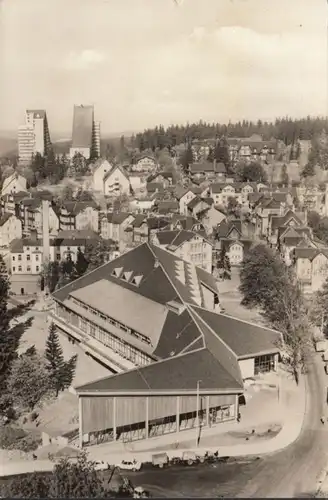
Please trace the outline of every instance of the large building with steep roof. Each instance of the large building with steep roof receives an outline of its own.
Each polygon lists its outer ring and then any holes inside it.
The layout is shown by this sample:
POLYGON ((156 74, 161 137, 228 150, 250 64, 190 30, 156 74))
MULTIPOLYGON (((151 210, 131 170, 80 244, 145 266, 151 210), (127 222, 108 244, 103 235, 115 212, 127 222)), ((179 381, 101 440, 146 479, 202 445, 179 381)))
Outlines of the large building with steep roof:
POLYGON ((115 373, 105 378, 76 388, 79 399, 80 446, 112 440, 134 441, 172 432, 176 433, 195 426, 198 414, 202 426, 212 426, 237 417, 239 396, 243 393, 243 380, 258 373, 275 369, 279 351, 278 342, 281 337, 278 332, 220 314, 219 297, 216 280, 211 274, 152 244, 144 243, 53 293, 55 309, 50 318, 58 328, 80 345, 85 352, 105 365, 115 373))

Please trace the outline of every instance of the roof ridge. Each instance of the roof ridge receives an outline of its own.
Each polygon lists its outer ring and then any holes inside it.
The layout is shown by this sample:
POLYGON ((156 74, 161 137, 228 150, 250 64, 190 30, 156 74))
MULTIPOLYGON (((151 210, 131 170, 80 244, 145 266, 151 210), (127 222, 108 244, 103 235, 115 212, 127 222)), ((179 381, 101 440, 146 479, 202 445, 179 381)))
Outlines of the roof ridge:
MULTIPOLYGON (((219 336, 211 327, 197 312, 198 311, 190 311, 198 317, 200 321, 204 323, 214 336, 219 339, 222 343, 236 358, 238 361, 238 357, 236 354, 219 336)), ((202 307, 197 305, 196 306, 192 306, 188 304, 187 303, 187 307, 197 307, 202 309, 206 311, 207 312, 214 313, 215 315, 215 312, 202 307)))

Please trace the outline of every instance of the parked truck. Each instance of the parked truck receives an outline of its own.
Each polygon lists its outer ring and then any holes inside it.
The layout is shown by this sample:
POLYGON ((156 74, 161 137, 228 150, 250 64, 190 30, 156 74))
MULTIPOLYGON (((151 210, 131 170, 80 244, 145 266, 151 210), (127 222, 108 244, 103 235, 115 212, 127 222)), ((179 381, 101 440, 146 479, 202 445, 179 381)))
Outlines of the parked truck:
POLYGON ((152 456, 152 462, 153 466, 158 466, 159 468, 163 468, 163 467, 168 465, 169 461, 169 457, 168 457, 167 453, 158 453, 153 455, 152 456))

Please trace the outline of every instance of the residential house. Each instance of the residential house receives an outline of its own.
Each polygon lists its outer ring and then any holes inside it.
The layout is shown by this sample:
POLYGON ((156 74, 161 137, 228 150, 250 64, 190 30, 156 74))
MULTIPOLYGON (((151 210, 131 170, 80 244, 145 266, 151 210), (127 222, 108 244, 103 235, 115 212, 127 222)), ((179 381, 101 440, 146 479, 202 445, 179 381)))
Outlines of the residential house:
POLYGON ((169 230, 185 230, 194 232, 199 233, 205 237, 207 234, 203 223, 194 217, 190 216, 184 216, 180 214, 173 214, 166 229, 169 230))
POLYGON ((25 198, 30 198, 31 194, 27 192, 18 192, 20 193, 2 195, 1 200, 1 213, 12 213, 18 215, 19 213, 19 205, 21 200, 25 198))
POLYGON ((274 139, 265 142, 260 135, 255 134, 248 138, 227 138, 231 162, 235 164, 239 161, 244 161, 248 163, 252 161, 257 162, 272 162, 276 157, 278 146, 278 142, 274 139))
POLYGON ((262 198, 257 202, 253 212, 253 220, 255 224, 256 229, 256 233, 258 236, 267 237, 268 233, 269 221, 269 215, 284 215, 287 209, 295 210, 293 198, 290 193, 284 193, 276 192, 274 193, 264 193, 262 198))
POLYGON ((183 230, 168 231, 160 231, 155 234, 152 239, 152 243, 176 255, 180 258, 204 269, 211 274, 212 270, 212 244, 207 239, 207 238, 195 232, 183 230))
MULTIPOLYGON (((23 224, 23 236, 28 237, 32 231, 36 230, 39 238, 42 236, 43 220, 43 216, 42 199, 38 197, 36 193, 35 197, 30 197, 22 199, 19 204, 18 212, 23 224)), ((49 204, 48 216, 49 230, 50 236, 56 236, 60 228, 60 210, 55 203, 51 202, 49 204)))
POLYGON ((302 182, 301 185, 296 187, 296 193, 298 203, 300 207, 304 209, 317 211, 319 214, 326 215, 325 212, 326 203, 328 204, 327 193, 328 195, 328 184, 321 186, 317 184, 313 184, 313 185, 302 182))
POLYGON ((187 215, 192 216, 196 218, 198 218, 198 214, 201 213, 213 205, 213 199, 211 198, 202 198, 198 196, 195 196, 187 205, 187 215))
POLYGON ((60 230, 78 230, 89 229, 95 232, 99 232, 99 210, 96 202, 92 201, 83 202, 67 201, 62 203, 59 216, 60 226, 60 230))
POLYGON ((153 237, 157 232, 162 230, 167 227, 169 223, 169 219, 164 217, 150 217, 137 215, 133 221, 132 220, 131 226, 133 231, 132 238, 133 243, 143 243, 148 241, 152 241, 153 237))
POLYGON ((129 176, 123 168, 119 166, 114 166, 110 171, 106 173, 104 177, 103 188, 103 193, 107 196, 119 196, 123 194, 128 195, 130 194, 130 187, 131 189, 130 183, 129 176))
POLYGON ((221 246, 224 250, 229 259, 230 264, 232 267, 236 267, 240 266, 243 261, 245 254, 249 249, 253 243, 253 240, 243 239, 236 240, 226 239, 221 239, 221 246))
POLYGON ((165 200, 161 201, 156 202, 157 212, 160 215, 167 215, 177 213, 179 213, 179 204, 177 201, 173 200, 165 200))
POLYGON ((135 198, 129 202, 129 209, 131 212, 142 213, 146 214, 152 210, 156 204, 156 199, 153 197, 148 196, 144 196, 141 198, 135 198))
POLYGON ((253 225, 247 222, 243 222, 239 219, 234 219, 229 221, 222 221, 217 228, 215 235, 214 249, 215 257, 218 258, 222 250, 226 251, 232 266, 236 266, 240 265, 244 257, 245 252, 250 248, 254 240, 253 225), (234 243, 240 243, 237 245, 234 243))
MULTIPOLYGON (((174 192, 174 196, 179 203, 179 213, 182 215, 188 215, 188 211, 187 207, 189 202, 194 198, 196 197, 196 195, 202 196, 204 190, 200 187, 188 187, 184 188, 180 186, 177 186, 174 192)), ((206 188, 205 190, 207 195, 207 193, 208 189, 206 188)))
POLYGON ((15 215, 11 213, 4 213, 0 218, 0 248, 7 248, 11 242, 15 239, 22 239, 22 223, 20 219, 15 215))
POLYGON ((280 211, 279 215, 273 214, 275 213, 270 213, 268 217, 268 225, 267 232, 268 242, 273 246, 277 246, 279 243, 279 238, 281 234, 281 229, 284 229, 294 227, 307 227, 307 212, 302 213, 296 212, 287 209, 285 212, 280 211))
POLYGON ((211 235, 221 223, 221 222, 226 221, 226 215, 217 208, 212 204, 197 214, 197 218, 201 221, 206 231, 207 235, 211 235))
POLYGON ((126 237, 127 234, 125 230, 131 223, 134 219, 134 216, 128 213, 124 212, 114 212, 112 213, 104 214, 100 219, 100 234, 103 239, 108 240, 112 240, 119 244, 119 251, 122 251, 128 241, 126 237))
POLYGON ((278 248, 282 257, 287 265, 291 265, 293 261, 293 250, 299 245, 303 243, 307 243, 311 240, 312 234, 310 227, 294 226, 284 227, 279 228, 278 235, 278 248))
POLYGON ((94 190, 99 192, 104 193, 104 179, 107 173, 113 170, 113 165, 110 163, 105 159, 100 159, 95 163, 93 171, 93 188, 94 190))
POLYGON ((245 183, 237 182, 231 183, 226 182, 226 183, 221 182, 211 184, 210 188, 210 195, 213 199, 216 206, 228 207, 230 197, 231 198, 234 198, 240 206, 244 207, 248 207, 249 203, 248 198, 250 194, 257 191, 257 183, 245 183))
POLYGON ((131 166, 131 170, 134 172, 147 172, 149 173, 154 172, 157 166, 155 158, 152 155, 148 154, 141 154, 136 157, 135 163, 131 166))
POLYGON ((147 178, 147 184, 153 183, 160 184, 166 189, 168 187, 173 185, 173 176, 172 172, 167 171, 164 171, 153 174, 147 178))
POLYGON ((3 196, 7 194, 15 194, 21 192, 26 192, 27 190, 27 182, 26 178, 16 172, 15 172, 3 180, 1 192, 1 196, 3 196))
POLYGON ((303 288, 304 292, 311 293, 318 291, 321 288, 328 276, 328 248, 321 248, 315 247, 312 240, 311 245, 297 246, 293 252, 293 260, 296 272, 296 275, 303 288))
MULTIPOLYGON (((10 245, 10 268, 11 274, 10 278, 11 284, 11 291, 15 294, 27 295, 37 293, 40 289, 40 274, 42 270, 43 260, 43 240, 37 237, 37 232, 33 231, 30 238, 18 239, 13 240, 10 245)), ((58 236, 50 241, 50 252, 49 257, 51 262, 59 261, 66 259, 69 254, 73 262, 76 262, 78 248, 84 251, 86 244, 92 242, 99 240, 99 236, 91 231, 61 231, 58 236)))
POLYGON ((189 173, 190 177, 194 180, 205 179, 215 179, 220 182, 224 182, 226 178, 226 174, 227 174, 225 165, 222 163, 218 163, 214 160, 213 162, 205 161, 197 163, 192 163, 189 167, 189 173))

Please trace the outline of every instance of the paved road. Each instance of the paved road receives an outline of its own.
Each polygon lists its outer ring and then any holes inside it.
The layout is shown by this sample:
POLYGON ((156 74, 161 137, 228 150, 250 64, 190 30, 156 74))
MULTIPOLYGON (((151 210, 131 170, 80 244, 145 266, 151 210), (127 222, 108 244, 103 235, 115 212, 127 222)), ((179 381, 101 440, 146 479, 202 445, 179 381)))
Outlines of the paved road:
POLYGON ((204 496, 253 497, 284 497, 309 496, 315 492, 316 478, 328 461, 327 453, 328 449, 328 422, 324 427, 320 421, 323 410, 326 383, 322 363, 317 355, 311 364, 308 376, 308 391, 310 402, 301 434, 297 441, 284 450, 261 459, 245 463, 239 462, 227 464, 217 464, 216 467, 203 465, 182 469, 173 467, 166 470, 151 469, 135 473, 131 473, 130 478, 135 485, 142 485, 155 496, 168 497, 192 496, 190 497, 204 496))

